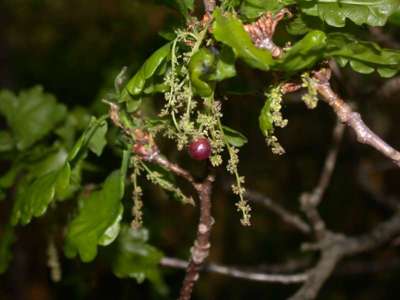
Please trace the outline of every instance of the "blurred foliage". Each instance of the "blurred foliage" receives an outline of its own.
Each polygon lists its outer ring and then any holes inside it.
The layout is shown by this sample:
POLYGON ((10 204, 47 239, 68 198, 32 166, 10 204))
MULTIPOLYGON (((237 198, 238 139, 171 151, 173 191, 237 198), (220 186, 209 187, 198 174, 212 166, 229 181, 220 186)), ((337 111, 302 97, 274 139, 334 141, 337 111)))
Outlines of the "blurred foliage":
MULTIPOLYGON (((119 197, 123 184, 117 171, 109 176, 109 171, 120 168, 121 144, 114 130, 106 127, 102 117, 90 119, 91 114, 102 115, 107 107, 99 100, 113 90, 113 78, 125 64, 132 70, 139 70, 140 64, 165 42, 158 33, 168 37, 171 28, 183 21, 174 7, 184 15, 197 6, 191 1, 87 0, 2 0, 0 4, 0 87, 15 90, 28 89, 18 94, 3 90, 0 94, 0 153, 8 153, 8 159, 0 164, 0 263, 0 274, 10 267, 0 279, 0 299, 172 299, 181 284, 182 271, 158 269, 157 264, 163 255, 187 257, 197 223, 194 208, 170 200, 166 191, 144 183, 144 223, 151 233, 144 229, 135 233, 123 225, 120 235, 111 248, 97 247, 115 240, 118 221, 129 213, 132 201, 119 197), (45 257, 48 241, 55 238, 64 279, 57 284, 50 281, 45 257), (84 261, 92 260, 98 251, 96 260, 87 265, 61 257, 62 237, 66 230, 70 257, 78 252, 84 261), (7 224, 10 213, 14 222, 31 223, 30 227, 16 227, 15 231, 7 224), (23 197, 25 201, 12 209, 9 197, 23 197), (23 180, 26 190, 10 189, 15 181, 23 180), (90 183, 77 195, 82 176, 90 183), (15 114, 13 104, 17 103, 26 114, 15 114), (94 238, 87 240, 80 237, 83 230, 94 238), (107 200, 120 203, 117 212, 107 200), (101 203, 101 211, 89 204, 95 201, 101 203), (55 228, 54 223, 69 224, 67 228, 55 228), (54 200, 67 200, 58 203, 58 210, 54 209, 54 200), (66 180, 70 182, 69 190, 62 189, 66 180), (45 218, 30 220, 48 211, 45 218), (148 277, 152 283, 137 284, 148 277), (79 218, 88 212, 94 218, 79 218), (81 200, 90 198, 87 207, 81 200), (101 189, 95 189, 107 177, 101 189), (166 285, 172 291, 167 295, 166 285), (106 142, 112 146, 104 149, 106 142)), ((241 148, 241 171, 246 177, 247 185, 292 209, 298 209, 298 195, 314 187, 329 143, 334 116, 324 105, 311 112, 306 110, 296 95, 289 98, 283 109, 290 122, 285 130, 276 129, 288 154, 278 158, 271 155, 264 143, 257 122, 260 110, 263 131, 271 131, 271 113, 269 100, 263 95, 236 93, 224 105, 223 121, 230 126, 223 129, 228 144, 241 148)), ((395 96, 383 99, 379 93, 383 80, 375 74, 361 75, 352 72, 370 73, 376 69, 382 75, 393 75, 399 64, 397 55, 374 43, 354 41, 353 36, 336 33, 321 34, 322 23, 313 18, 319 17, 331 26, 343 26, 346 18, 358 23, 381 24, 384 18, 378 13, 367 22, 358 21, 366 12, 366 6, 355 7, 345 1, 339 18, 332 18, 328 2, 301 1, 312 21, 299 20, 295 27, 290 20, 278 29, 293 35, 304 35, 274 69, 295 71, 312 66, 323 55, 336 58, 344 68, 336 84, 343 96, 355 102, 375 130, 396 145, 400 144, 396 120, 400 108, 395 96), (309 47, 295 47, 305 42, 309 47)), ((258 266, 285 263, 288 259, 310 257, 309 253, 299 254, 298 248, 303 238, 262 207, 254 205, 251 228, 243 228, 238 223, 232 195, 225 191, 231 180, 222 169, 218 169, 213 212, 215 222, 210 260, 229 264, 258 266)), ((345 139, 331 186, 320 211, 332 229, 353 234, 363 232, 389 213, 374 201, 374 194, 364 188, 358 177, 368 176, 370 186, 376 193, 399 194, 398 175, 378 154, 360 145, 350 135, 345 139)), ((191 71, 192 80, 200 79, 199 88, 213 85, 222 70, 224 79, 237 72, 240 80, 230 79, 223 84, 235 91, 263 90, 272 79, 270 75, 252 70, 239 62, 234 68, 229 49, 240 59, 259 69, 269 69, 272 63, 267 54, 259 54, 238 26, 241 20, 217 16, 213 36, 230 48, 213 59, 212 72, 204 74, 194 67, 191 71), (233 36, 242 37, 240 45, 233 40, 233 36), (221 61, 226 63, 221 70, 221 61)), ((321 299, 391 299, 397 292, 397 268, 390 272, 333 278, 321 295, 321 299)), ((284 299, 295 288, 242 281, 204 273, 195 292, 195 299, 284 299)), ((149 79, 161 69, 167 53, 133 77, 128 96, 146 97, 146 87, 155 86, 149 79)), ((250 1, 229 1, 231 6, 239 5, 242 17, 253 19, 266 9, 279 9, 275 2, 250 1)), ((163 139, 160 143, 164 153, 174 160, 180 159, 198 178, 207 170, 204 164, 191 161, 163 139)), ((383 29, 399 44, 397 11, 383 29)), ((399 253, 393 248, 364 259, 391 259, 399 253)), ((160 107, 156 97, 154 102, 149 100, 144 105, 150 112, 160 107)), ((391 10, 392 1, 380 1, 372 10, 381 10, 380 3, 391 10)), ((361 39, 367 40, 371 37, 366 33, 361 39)), ((280 1, 287 5, 293 1, 280 1)))
POLYGON ((118 240, 118 244, 119 250, 117 255, 113 264, 113 271, 119 278, 128 277, 135 278, 138 283, 142 283, 145 279, 149 279, 153 283, 157 290, 161 295, 165 295, 168 291, 167 287, 163 281, 158 264, 163 256, 163 254, 156 248, 148 244, 149 234, 148 230, 142 228, 136 231, 132 231, 128 226, 124 226, 121 230, 118 240))

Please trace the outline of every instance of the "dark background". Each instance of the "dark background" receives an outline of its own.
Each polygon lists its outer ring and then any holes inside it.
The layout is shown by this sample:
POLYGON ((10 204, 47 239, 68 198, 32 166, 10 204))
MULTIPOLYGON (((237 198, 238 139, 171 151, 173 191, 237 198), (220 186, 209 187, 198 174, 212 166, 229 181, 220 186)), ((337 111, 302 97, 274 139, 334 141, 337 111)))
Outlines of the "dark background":
MULTIPOLYGON (((157 33, 179 20, 176 12, 153 1, 123 0, 0 0, 0 87, 16 91, 39 84, 71 108, 78 105, 97 111, 100 99, 112 85, 113 79, 122 66, 127 65, 132 72, 139 67, 142 61, 163 43, 163 38, 157 33)), ((299 100, 299 94, 288 98, 283 111, 289 122, 288 128, 276 131, 287 153, 280 157, 273 156, 265 144, 258 128, 258 115, 264 100, 261 92, 251 95, 229 95, 229 101, 224 101, 224 120, 227 125, 240 131, 248 137, 249 143, 241 150, 239 170, 245 176, 248 188, 262 193, 291 209, 298 209, 298 198, 302 192, 311 190, 317 182, 325 154, 329 148, 335 116, 323 102, 311 112, 299 100)), ((51 282, 46 264, 47 237, 50 221, 44 217, 27 226, 18 228, 18 239, 14 247, 14 259, 7 273, 0 277, 0 299, 8 300, 85 299, 163 299, 148 282, 138 285, 134 279, 117 279, 111 272, 107 261, 108 249, 103 249, 95 261, 88 264, 64 258, 60 252, 64 280, 59 283, 51 282)), ((363 233, 390 215, 390 211, 376 201, 376 194, 396 198, 399 193, 399 171, 383 157, 368 147, 357 143, 352 133, 346 132, 333 179, 321 206, 321 213, 330 229, 351 234, 363 233)), ((293 260, 313 260, 313 253, 302 253, 299 249, 302 242, 309 239, 285 224, 264 207, 253 204, 253 226, 247 228, 241 227, 234 203, 237 199, 225 190, 231 179, 224 170, 220 168, 213 198, 213 213, 216 223, 213 229, 210 261, 270 270, 272 266, 286 263, 293 260)), ((322 290, 318 299, 396 299, 399 289, 400 264, 396 245, 344 261, 322 290), (377 262, 377 267, 370 272, 372 262, 377 262)), ((197 223, 197 211, 191 207, 180 205, 158 189, 145 183, 145 224, 151 231, 150 242, 169 256, 187 259, 197 223)), ((383 93, 384 81, 375 75, 358 75, 346 68, 334 85, 341 95, 355 103, 370 127, 394 146, 400 147, 398 124, 400 109, 397 93, 383 93)), ((295 291, 297 287, 244 281, 204 272, 195 289, 194 299, 283 299, 295 291)), ((270 77, 239 66, 241 77, 240 83, 244 88, 262 91, 267 87, 270 77)), ((184 274, 178 270, 165 269, 163 273, 171 292, 165 299, 175 299, 184 274)), ((205 168, 204 164, 191 162, 184 153, 179 153, 165 145, 168 156, 180 160, 197 174, 202 174, 205 168)), ((0 202, 0 216, 4 219, 9 213, 10 204, 0 202)), ((388 27, 383 30, 392 37, 390 46, 397 46, 395 29, 388 27)), ((65 220, 62 207, 55 215, 59 220, 65 220)), ((107 154, 96 162, 109 165, 107 154)))

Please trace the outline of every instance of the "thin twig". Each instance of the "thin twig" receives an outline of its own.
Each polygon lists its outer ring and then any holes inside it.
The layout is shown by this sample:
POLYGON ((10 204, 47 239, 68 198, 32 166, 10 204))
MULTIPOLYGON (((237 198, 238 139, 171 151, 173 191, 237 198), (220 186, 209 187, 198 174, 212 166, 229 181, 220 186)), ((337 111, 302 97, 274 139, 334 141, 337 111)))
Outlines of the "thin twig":
POLYGON ((325 159, 323 170, 322 170, 318 184, 314 189, 311 194, 311 201, 315 206, 319 205, 330 182, 336 163, 339 149, 340 145, 344 132, 345 127, 342 123, 338 122, 337 123, 333 131, 333 139, 332 146, 327 155, 325 159))
MULTIPOLYGON (((294 284, 304 282, 309 277, 307 272, 302 273, 286 274, 285 273, 294 271, 294 269, 299 269, 299 266, 305 267, 309 265, 308 260, 304 261, 301 260, 292 262, 290 263, 296 265, 295 268, 288 268, 286 265, 267 267, 267 269, 275 269, 278 271, 266 270, 260 265, 249 267, 229 266, 212 263, 205 264, 200 270, 201 271, 219 274, 234 278, 253 281, 269 283, 294 284)), ((400 265, 400 259, 396 258, 380 261, 366 261, 364 260, 348 262, 342 265, 339 265, 337 269, 333 274, 335 277, 351 276, 363 274, 372 274, 386 271, 390 269, 392 270, 399 269, 400 265)), ((188 265, 187 261, 181 259, 170 257, 165 257, 160 260, 160 265, 164 267, 178 269, 186 269, 188 265)))
MULTIPOLYGON (((303 282, 307 279, 307 273, 289 274, 271 274, 239 269, 241 268, 226 266, 212 263, 203 266, 202 270, 228 276, 230 277, 239 278, 252 281, 267 282, 273 283, 292 284, 303 282)), ((186 269, 188 265, 186 261, 174 258, 164 257, 160 263, 162 266, 181 269, 186 269)))
POLYGON ((393 238, 400 234, 400 211, 397 211, 391 218, 387 220, 382 222, 373 228, 369 233, 361 235, 357 237, 349 238, 343 246, 343 251, 347 257, 348 256, 353 255, 372 250, 376 248, 384 243, 389 242, 393 238))
POLYGON ((153 157, 152 162, 156 163, 177 175, 185 179, 189 182, 197 189, 196 186, 197 184, 194 179, 192 175, 186 170, 181 167, 177 164, 173 163, 161 155, 157 155, 153 157))
POLYGON ((286 223, 296 228, 307 235, 310 231, 310 226, 298 215, 288 210, 271 199, 257 192, 247 189, 245 195, 246 199, 253 202, 263 205, 269 209, 277 215, 286 223))
POLYGON ((191 249, 191 258, 186 270, 186 274, 181 288, 179 300, 187 300, 191 299, 193 287, 199 276, 199 271, 205 260, 209 256, 210 242, 210 232, 214 221, 211 215, 211 195, 212 183, 214 180, 214 176, 208 176, 204 182, 195 186, 199 195, 200 209, 200 216, 196 239, 192 248, 191 249))
POLYGON ((387 47, 397 49, 395 48, 399 49, 400 47, 400 43, 397 42, 396 39, 389 34, 385 33, 381 28, 377 27, 371 27, 370 26, 369 31, 372 36, 374 40, 382 44, 387 47))
POLYGON ((325 159, 324 166, 321 172, 320 178, 318 183, 311 193, 305 193, 301 196, 301 200, 302 208, 305 213, 312 224, 317 237, 322 237, 325 229, 325 224, 318 212, 317 208, 320 203, 329 184, 336 164, 340 143, 342 139, 344 132, 345 126, 338 121, 333 131, 333 140, 332 145, 325 159))
POLYGON ((206 13, 211 14, 213 11, 216 5, 216 0, 203 0, 203 2, 205 10, 206 13))
POLYGON ((382 95, 386 98, 389 98, 395 95, 399 92, 400 88, 400 76, 398 76, 385 81, 385 82, 382 86, 382 87, 378 89, 380 95, 382 95))
POLYGON ((400 258, 392 258, 390 259, 383 259, 375 261, 367 260, 369 261, 363 260, 353 261, 339 266, 337 271, 333 274, 336 276, 351 276, 363 274, 371 274, 375 273, 386 272, 390 270, 395 270, 400 268, 400 258))
MULTIPOLYGON (((301 216, 300 216, 294 212, 292 212, 278 203, 274 201, 270 198, 256 191, 246 188, 246 192, 245 192, 244 196, 247 200, 261 205, 267 208, 272 212, 282 219, 282 221, 291 226, 297 229, 303 233, 307 234, 311 232, 310 226, 303 220, 301 216)), ((231 181, 227 180, 227 181, 223 183, 223 188, 226 192, 231 190, 231 181)))
POLYGON ((329 104, 334 110, 340 121, 353 129, 356 134, 357 139, 360 143, 367 144, 371 146, 384 155, 389 158, 398 166, 400 166, 400 153, 384 141, 371 130, 363 121, 359 113, 353 111, 351 107, 332 90, 329 83, 331 70, 324 68, 319 71, 314 73, 314 77, 316 80, 314 86, 320 95, 322 100, 329 104))
POLYGON ((362 189, 370 195, 379 205, 388 210, 392 211, 396 210, 400 208, 400 204, 397 198, 391 195, 386 195, 381 191, 380 187, 375 184, 373 178, 378 171, 370 163, 366 161, 362 161, 359 165, 357 171, 357 181, 362 189))

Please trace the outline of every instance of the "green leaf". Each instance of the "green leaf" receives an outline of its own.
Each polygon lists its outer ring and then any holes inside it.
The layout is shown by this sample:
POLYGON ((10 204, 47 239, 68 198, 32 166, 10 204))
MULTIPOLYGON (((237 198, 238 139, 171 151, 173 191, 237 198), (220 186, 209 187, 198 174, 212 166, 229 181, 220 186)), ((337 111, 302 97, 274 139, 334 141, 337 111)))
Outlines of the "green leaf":
POLYGON ((106 136, 108 128, 108 125, 106 121, 102 121, 94 132, 88 143, 88 148, 94 153, 98 156, 101 156, 102 153, 104 148, 107 143, 106 136))
POLYGON ((206 78, 208 74, 212 73, 215 69, 215 56, 210 50, 205 48, 201 48, 192 56, 188 66, 189 70, 190 77, 193 89, 196 94, 202 97, 207 97, 211 95, 213 91, 214 87, 212 83, 208 82, 206 78))
POLYGON ((178 8, 181 13, 186 17, 188 16, 189 11, 192 11, 194 7, 194 0, 174 0, 173 2, 177 3, 175 4, 178 8))
POLYGON ((388 21, 391 24, 398 26, 400 26, 400 6, 390 17, 388 21))
POLYGON ((220 9, 216 9, 214 12, 213 34, 216 40, 232 48, 233 51, 238 58, 240 58, 252 67, 265 71, 269 70, 273 60, 270 52, 257 48, 253 43, 248 33, 244 29, 242 22, 235 16, 229 13, 223 14, 220 9))
POLYGON ((159 266, 160 261, 163 256, 163 253, 153 246, 152 246, 147 243, 149 236, 148 231, 143 228, 135 230, 125 225, 121 230, 118 240, 118 251, 113 264, 112 268, 115 275, 120 278, 125 278, 127 277, 136 279, 138 283, 142 283, 146 279, 150 280, 161 294, 165 294, 167 292, 167 288, 161 277, 159 266))
MULTIPOLYGON (((19 173, 21 178, 24 178, 25 185, 28 186, 34 180, 51 172, 56 171, 64 167, 68 153, 64 148, 49 148, 48 151, 42 147, 33 147, 29 152, 18 155, 8 171, 0 176, 0 190, 10 188, 14 183, 19 173)), ((21 185, 17 185, 19 191, 22 188, 21 185)))
POLYGON ((273 120, 271 110, 271 102, 268 97, 260 113, 259 118, 259 126, 264 136, 269 136, 269 135, 273 129, 273 120))
POLYGON ((400 67, 400 50, 386 49, 379 47, 376 43, 360 41, 351 35, 343 33, 331 33, 327 35, 327 48, 324 54, 326 58, 334 57, 342 67, 346 65, 349 62, 353 70, 362 73, 370 73, 376 70, 382 77, 390 77, 396 74, 400 67))
POLYGON ((107 125, 105 120, 108 116, 103 116, 98 119, 92 117, 86 129, 70 151, 67 159, 71 162, 75 160, 84 153, 88 148, 96 154, 101 153, 106 143, 105 136, 107 129, 107 125))
POLYGON ((124 150, 122 153, 122 158, 121 162, 120 173, 122 174, 120 177, 120 182, 121 196, 120 194, 121 199, 123 198, 125 189, 125 183, 127 171, 128 171, 131 154, 131 151, 129 150, 124 150))
POLYGON ((381 67, 377 69, 378 74, 382 77, 384 78, 388 78, 392 77, 397 74, 398 70, 399 69, 395 69, 389 68, 381 67))
POLYGON ((21 165, 17 163, 14 163, 8 171, 4 174, 0 176, 0 190, 2 189, 6 189, 11 187, 15 181, 16 178, 21 169, 21 165))
POLYGON ((6 225, 0 235, 0 274, 3 274, 7 269, 10 262, 12 258, 12 250, 11 248, 16 239, 16 236, 15 236, 13 227, 9 225, 6 225))
POLYGON ((53 149, 44 156, 44 152, 42 155, 45 157, 40 157, 40 160, 33 162, 29 162, 28 166, 24 165, 23 167, 28 170, 29 176, 31 178, 37 178, 39 177, 60 169, 64 167, 68 154, 65 148, 60 148, 58 149, 53 149))
POLYGON ((227 126, 222 126, 222 127, 224 134, 225 142, 226 142, 233 146, 237 147, 241 147, 248 142, 247 138, 241 133, 227 126))
POLYGON ((109 226, 98 240, 98 244, 102 246, 107 246, 113 242, 116 238, 118 235, 120 231, 120 223, 122 219, 123 213, 123 206, 121 205, 120 204, 119 209, 120 209, 118 213, 116 218, 115 218, 113 223, 109 225, 109 226))
POLYGON ((169 41, 173 41, 177 36, 176 31, 176 27, 171 27, 167 25, 167 27, 162 29, 158 32, 158 35, 165 39, 165 40, 169 41))
POLYGON ((157 116, 154 116, 146 118, 145 123, 145 128, 148 129, 153 130, 157 130, 166 126, 169 126, 170 124, 170 120, 157 116))
POLYGON ((230 47, 224 46, 222 48, 221 46, 221 51, 216 54, 216 59, 215 68, 212 73, 207 76, 207 79, 213 81, 222 81, 229 78, 236 76, 235 61, 236 60, 235 55, 230 47))
POLYGON ((166 61, 170 54, 171 48, 171 43, 167 43, 152 54, 145 62, 133 77, 129 81, 125 87, 122 91, 121 95, 120 102, 130 101, 133 96, 139 96, 143 92, 147 82, 155 75, 157 71, 164 61, 166 61))
POLYGON ((294 44, 274 66, 274 69, 282 70, 289 73, 293 73, 305 69, 313 67, 316 63, 320 61, 324 53, 324 49, 326 45, 326 36, 324 32, 318 30, 314 30, 307 33, 307 35, 298 42, 294 44))
POLYGON ((128 113, 132 113, 138 110, 140 107, 143 101, 143 98, 138 96, 139 97, 132 97, 126 104, 126 108, 128 113))
POLYGON ((178 10, 184 17, 188 17, 190 11, 193 11, 194 5, 194 0, 157 0, 156 2, 170 6, 178 10))
POLYGON ((389 16, 398 8, 400 4, 398 0, 300 0, 299 4, 303 12, 310 15, 319 17, 331 26, 340 27, 346 26, 345 25, 347 17, 357 25, 367 24, 373 26, 383 26, 386 22, 389 16))
POLYGON ((109 175, 103 184, 101 189, 96 191, 91 192, 89 196, 82 196, 79 202, 79 212, 72 220, 68 226, 67 231, 65 245, 65 253, 67 257, 75 257, 78 253, 83 262, 88 262, 93 260, 97 254, 97 245, 101 245, 106 246, 113 242, 119 233, 119 226, 123 211, 123 207, 121 202, 124 192, 124 186, 125 174, 127 167, 127 162, 126 155, 124 155, 123 164, 121 170, 115 171, 109 175))
POLYGON ((374 68, 369 66, 366 64, 362 62, 355 60, 350 60, 350 65, 352 69, 360 73, 365 74, 369 74, 373 72, 374 72, 374 68))
POLYGON ((29 223, 33 217, 38 217, 43 215, 46 211, 49 204, 55 200, 59 196, 63 195, 67 190, 69 185, 71 172, 69 163, 65 163, 65 165, 59 169, 50 172, 44 175, 39 177, 31 182, 27 180, 21 182, 19 186, 11 216, 11 223, 14 225, 20 223, 24 225, 29 223))
POLYGON ((236 70, 234 65, 235 61, 234 53, 232 51, 229 47, 223 47, 221 51, 202 48, 197 51, 191 58, 189 65, 189 73, 194 93, 202 97, 207 97, 211 95, 215 87, 215 81, 221 81, 236 75, 236 70))
POLYGON ((286 6, 296 3, 296 0, 243 0, 240 7, 240 13, 248 19, 256 19, 264 13, 268 11, 274 13, 280 10, 286 6))
MULTIPOLYGON (((170 88, 168 85, 163 82, 161 82, 161 83, 156 80, 152 80, 152 79, 148 81, 148 83, 143 91, 144 94, 148 95, 158 93, 163 93, 169 90, 170 88)), ((137 99, 140 100, 142 99, 137 99)))
POLYGON ((91 116, 85 108, 81 107, 76 107, 68 111, 68 114, 64 122, 64 124, 56 128, 55 132, 60 139, 62 143, 66 145, 67 148, 72 148, 76 141, 76 136, 78 132, 83 130, 87 127, 90 122, 91 116))
POLYGON ((4 90, 0 91, 0 114, 4 115, 16 141, 16 145, 19 150, 24 150, 28 148, 51 132, 58 123, 63 120, 66 114, 66 108, 63 104, 58 104, 54 96, 50 94, 44 93, 42 87, 38 86, 23 91, 17 96, 10 91, 4 90))
POLYGON ((326 32, 328 27, 320 18, 303 14, 300 14, 290 20, 286 27, 287 32, 292 35, 304 35, 308 32, 312 30, 320 30, 326 32))
POLYGON ((14 147, 14 143, 13 139, 11 135, 8 131, 0 130, 0 152, 4 152, 11 151, 14 147))

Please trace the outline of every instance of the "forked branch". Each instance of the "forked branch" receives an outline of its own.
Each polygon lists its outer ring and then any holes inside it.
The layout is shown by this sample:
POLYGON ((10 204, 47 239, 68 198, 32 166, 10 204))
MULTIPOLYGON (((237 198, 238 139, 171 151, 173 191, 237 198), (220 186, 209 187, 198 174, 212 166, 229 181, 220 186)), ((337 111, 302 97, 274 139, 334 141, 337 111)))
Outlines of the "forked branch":
POLYGON ((142 143, 138 139, 134 148, 137 154, 141 155, 146 160, 160 165, 177 175, 182 177, 192 184, 198 195, 200 213, 196 239, 191 249, 191 254, 185 277, 182 286, 179 299, 182 300, 189 300, 191 297, 194 285, 199 277, 199 271, 209 254, 209 250, 211 246, 210 241, 210 232, 214 221, 211 215, 211 200, 212 184, 214 181, 214 176, 210 175, 201 183, 196 182, 190 173, 177 164, 171 162, 164 157, 160 155, 157 146, 152 145, 145 147, 141 147, 142 143), (155 153, 145 153, 146 149, 155 153), (142 152, 138 151, 140 148, 142 152))
POLYGON ((199 277, 199 271, 209 254, 210 244, 210 232, 214 221, 211 215, 211 200, 212 184, 214 181, 214 176, 210 175, 202 182, 196 182, 192 175, 186 170, 177 164, 170 161, 165 157, 161 155, 158 146, 150 133, 138 128, 132 129, 124 125, 121 121, 119 115, 119 107, 114 103, 108 103, 110 106, 110 118, 116 126, 121 128, 126 135, 131 139, 133 143, 132 152, 143 160, 149 162, 157 164, 177 175, 185 179, 192 184, 198 195, 200 214, 196 238, 194 244, 191 249, 191 256, 186 271, 186 275, 184 279, 179 298, 181 300, 190 300, 194 285, 199 277))
POLYGON ((400 234, 400 211, 397 211, 390 219, 379 224, 368 233, 357 237, 349 237, 331 232, 327 232, 321 241, 311 247, 320 249, 321 253, 320 258, 317 264, 308 274, 309 276, 303 285, 289 300, 312 300, 316 298, 321 287, 330 276, 339 262, 345 257, 352 256, 364 252, 370 251, 389 242, 395 237, 400 234))
POLYGON ((177 164, 171 162, 159 154, 158 147, 154 146, 141 147, 142 143, 138 140, 134 147, 136 150, 136 154, 138 154, 148 161, 155 163, 182 177, 192 184, 198 195, 200 214, 196 238, 194 244, 191 249, 191 254, 189 263, 186 270, 186 274, 184 279, 180 293, 179 300, 189 300, 191 297, 194 285, 199 277, 199 271, 205 260, 209 256, 210 242, 210 232, 214 221, 211 215, 211 200, 212 184, 214 181, 214 176, 210 175, 201 183, 196 182, 190 173, 177 164), (145 153, 146 149, 154 153, 145 153))

